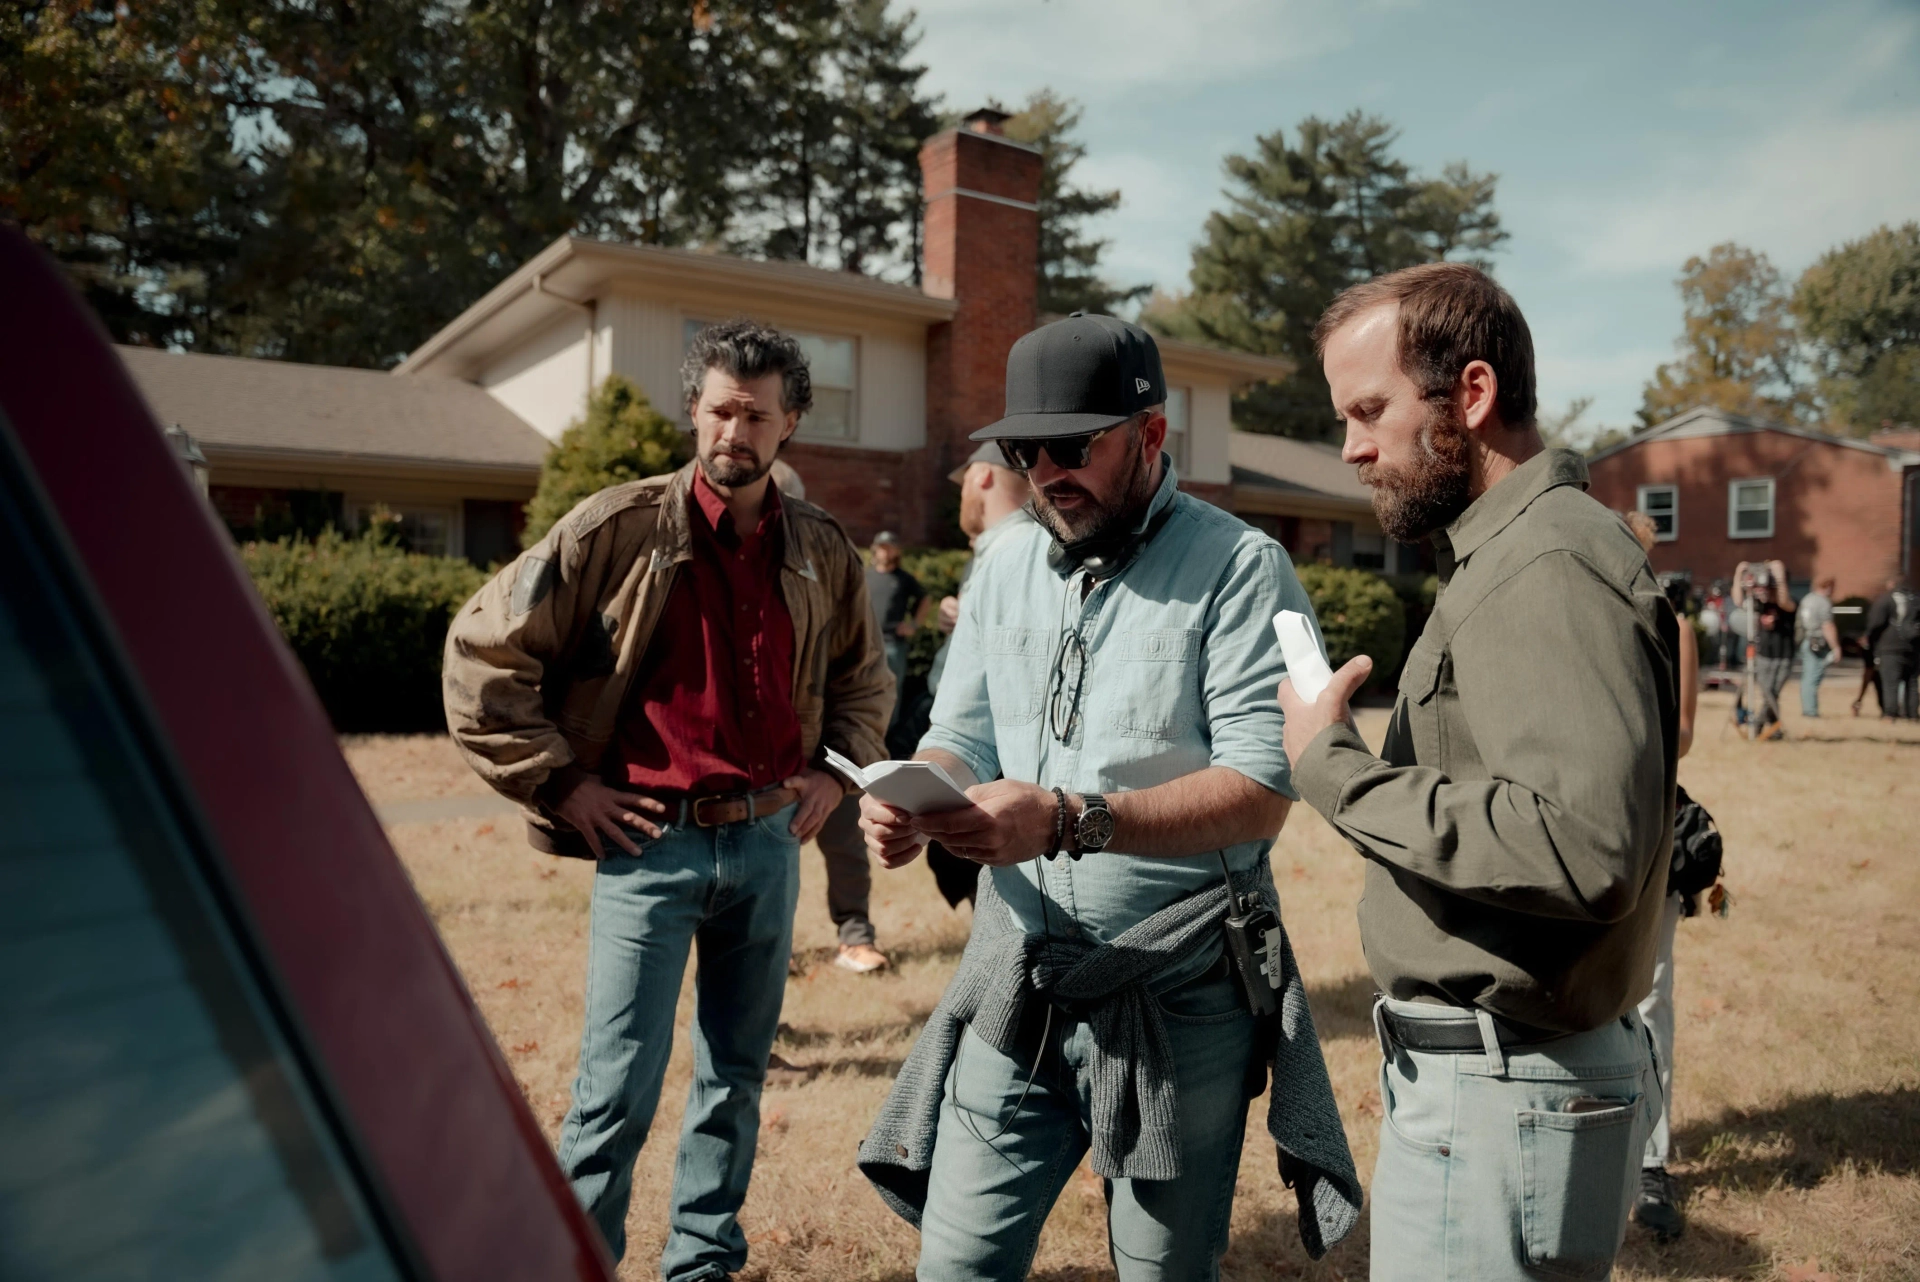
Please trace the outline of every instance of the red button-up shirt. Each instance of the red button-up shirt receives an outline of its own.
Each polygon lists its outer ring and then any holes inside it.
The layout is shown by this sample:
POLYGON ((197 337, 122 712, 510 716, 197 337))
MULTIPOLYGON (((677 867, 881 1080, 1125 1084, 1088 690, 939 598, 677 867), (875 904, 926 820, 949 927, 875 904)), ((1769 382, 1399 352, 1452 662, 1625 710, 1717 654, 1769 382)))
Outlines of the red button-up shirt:
POLYGON ((627 714, 618 732, 618 749, 627 783, 646 793, 670 797, 756 790, 779 783, 804 768, 801 729, 792 704, 793 623, 778 584, 783 555, 782 509, 777 489, 770 484, 758 526, 741 535, 725 503, 696 467, 689 516, 693 559, 681 565, 649 645, 627 714))

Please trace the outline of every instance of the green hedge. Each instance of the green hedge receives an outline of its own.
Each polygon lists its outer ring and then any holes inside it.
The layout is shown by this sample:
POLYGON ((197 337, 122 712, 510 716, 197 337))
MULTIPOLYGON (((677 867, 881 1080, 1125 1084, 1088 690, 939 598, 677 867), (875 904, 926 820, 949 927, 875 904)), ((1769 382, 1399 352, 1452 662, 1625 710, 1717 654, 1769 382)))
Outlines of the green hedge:
POLYGON ((439 684, 442 650, 450 618, 486 580, 487 574, 461 559, 412 554, 376 538, 349 539, 329 529, 311 540, 300 538, 242 544, 241 556, 270 614, 302 663, 336 728, 344 732, 437 730, 445 725, 439 684))
POLYGON ((1312 563, 1296 566, 1298 576, 1314 607, 1334 669, 1361 653, 1374 659, 1374 675, 1369 684, 1377 686, 1393 679, 1401 660, 1406 639, 1407 607, 1388 579, 1367 570, 1312 563))

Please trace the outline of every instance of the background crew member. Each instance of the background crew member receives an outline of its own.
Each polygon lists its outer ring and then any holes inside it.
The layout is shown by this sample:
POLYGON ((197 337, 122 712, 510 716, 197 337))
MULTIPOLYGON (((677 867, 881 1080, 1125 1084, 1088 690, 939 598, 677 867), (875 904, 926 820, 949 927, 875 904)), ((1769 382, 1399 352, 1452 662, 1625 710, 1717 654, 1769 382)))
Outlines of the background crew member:
MULTIPOLYGON (((1659 1110, 1642 1156, 1640 1185, 1631 1217, 1665 1243, 1679 1239, 1686 1224, 1677 1204, 1674 1182, 1666 1167, 1671 1155, 1671 1088, 1674 1075, 1675 1012, 1674 997, 1674 951, 1678 921, 1689 910, 1684 893, 1669 890, 1659 926, 1651 989, 1636 1009, 1654 1039, 1660 1083, 1659 1110)), ((1685 758, 1693 740, 1698 699, 1700 658, 1697 638, 1684 612, 1686 585, 1676 580, 1666 589, 1678 621, 1678 715, 1676 757, 1685 758)), ((1625 514, 1629 528, 1650 556, 1657 541, 1657 529, 1648 515, 1636 511, 1625 514)))
MULTIPOLYGON (((929 691, 936 696, 951 648, 951 635, 957 626, 960 601, 985 556, 1009 535, 1032 522, 1025 506, 1029 491, 1025 476, 1008 467, 997 443, 982 442, 968 461, 948 475, 961 488, 959 525, 969 539, 972 555, 954 593, 940 600, 936 625, 949 638, 935 654, 928 676, 929 691)), ((935 840, 926 846, 926 859, 944 899, 955 909, 962 900, 974 902, 980 865, 952 854, 935 840)))
POLYGON ((929 837, 985 866, 967 956, 917 1043, 861 1153, 863 1170, 922 1231, 922 1282, 1025 1278, 1043 1222, 1083 1151, 1108 1181, 1112 1254, 1121 1279, 1212 1279, 1223 1251, 1242 1146, 1250 1076, 1281 1041, 1301 1058, 1277 1069, 1276 1096, 1289 1099, 1277 1137, 1290 1155, 1312 1241, 1322 1246, 1345 1232, 1357 1207, 1348 1154, 1302 996, 1290 1038, 1252 1016, 1223 959, 1224 880, 1273 904, 1264 850, 1286 816, 1290 792, 1272 686, 1284 669, 1269 620, 1278 609, 1312 610, 1280 545, 1220 509, 1181 493, 1163 450, 1165 385, 1157 349, 1147 332, 1109 317, 1076 315, 1023 336, 1008 355, 1007 417, 976 435, 1002 441, 1004 462, 1026 472, 1038 523, 1011 529, 969 582, 921 758, 935 761, 966 788, 973 805, 915 819, 865 795, 861 820, 875 855, 892 868, 912 860, 929 837))
POLYGON ((1359 925, 1369 966, 1385 994, 1374 1010, 1384 1055, 1380 1151, 1373 1184, 1372 1279, 1605 1277, 1623 1235, 1660 1089, 1636 1004, 1648 993, 1671 853, 1677 750, 1676 621, 1642 550, 1616 516, 1584 494, 1585 463, 1574 453, 1544 449, 1537 430, 1532 337, 1513 299, 1477 268, 1444 262, 1394 272, 1343 292, 1315 329, 1336 412, 1347 424, 1343 459, 1357 465, 1387 536, 1402 542, 1433 537, 1442 588, 1433 613, 1407 658, 1382 756, 1374 755, 1350 725, 1347 702, 1372 669, 1365 657, 1347 663, 1311 705, 1282 684, 1286 746, 1298 792, 1368 859, 1359 925))
POLYGON ((814 764, 823 742, 862 764, 880 759, 892 685, 875 631, 858 554, 832 517, 768 483, 776 454, 812 401, 806 358, 792 337, 743 320, 704 328, 691 343, 681 374, 698 457, 679 473, 616 486, 586 500, 479 592, 455 619, 447 643, 444 684, 449 726, 470 764, 500 792, 528 804, 536 847, 595 858, 585 1021, 578 1069, 558 1160, 617 1259, 623 1254, 633 1166, 653 1119, 670 1054, 675 1011, 690 948, 698 952, 694 1066, 670 1201, 671 1228, 660 1267, 666 1280, 725 1278, 745 1266, 748 1245, 737 1220, 754 1160, 760 1096, 785 989, 798 880, 798 851, 844 794, 839 776, 814 764))

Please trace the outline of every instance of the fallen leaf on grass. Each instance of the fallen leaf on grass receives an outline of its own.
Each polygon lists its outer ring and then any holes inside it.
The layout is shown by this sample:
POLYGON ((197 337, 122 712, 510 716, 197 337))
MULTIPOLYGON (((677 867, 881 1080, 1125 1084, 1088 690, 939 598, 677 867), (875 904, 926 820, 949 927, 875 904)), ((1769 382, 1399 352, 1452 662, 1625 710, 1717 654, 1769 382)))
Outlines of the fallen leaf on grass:
POLYGON ((1823 1270, 1816 1258, 1809 1257, 1804 1263, 1786 1265, 1782 1272, 1783 1282, 1835 1282, 1833 1275, 1823 1270))
POLYGON ((512 1047, 513 1053, 521 1055, 530 1054, 538 1050, 539 1044, 537 1040, 518 1044, 512 1047))
POLYGON ((787 1113, 784 1109, 776 1107, 768 1112, 763 1118, 762 1125, 764 1129, 777 1133, 783 1133, 787 1130, 789 1122, 787 1113))
POLYGON ((523 987, 523 981, 517 977, 501 981, 496 987, 500 989, 518 989, 523 987))
POLYGON ((1871 858, 1864 858, 1864 859, 1850 863, 1850 867, 1855 871, 1863 871, 1872 863, 1871 858))
POLYGON ((543 870, 538 873, 539 879, 551 879, 557 875, 558 871, 558 867, 551 867, 543 870))
POLYGON ((495 824, 491 821, 487 821, 476 828, 475 833, 476 836, 483 836, 492 834, 495 830, 495 824))

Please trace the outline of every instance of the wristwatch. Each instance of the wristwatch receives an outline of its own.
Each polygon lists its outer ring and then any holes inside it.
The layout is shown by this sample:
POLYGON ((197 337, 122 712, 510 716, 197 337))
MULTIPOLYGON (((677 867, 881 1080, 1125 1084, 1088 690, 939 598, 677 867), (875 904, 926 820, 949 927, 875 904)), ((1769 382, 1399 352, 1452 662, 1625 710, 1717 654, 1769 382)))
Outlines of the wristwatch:
POLYGON ((1112 838, 1114 822, 1112 813, 1103 796, 1096 793, 1084 794, 1082 809, 1075 822, 1075 856, 1103 851, 1112 838))

